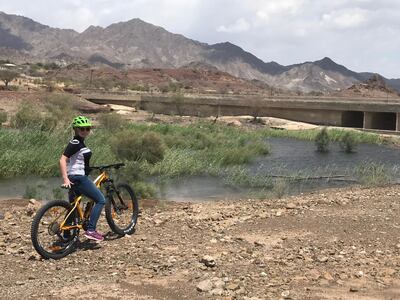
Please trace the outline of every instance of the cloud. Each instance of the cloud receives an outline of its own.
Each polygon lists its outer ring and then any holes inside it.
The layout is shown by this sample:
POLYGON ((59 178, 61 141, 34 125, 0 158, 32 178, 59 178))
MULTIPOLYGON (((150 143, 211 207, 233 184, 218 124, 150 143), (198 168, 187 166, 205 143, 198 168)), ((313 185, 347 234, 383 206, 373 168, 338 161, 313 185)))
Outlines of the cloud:
POLYGON ((224 25, 218 26, 217 31, 220 32, 225 32, 229 33, 236 32, 243 32, 248 31, 251 27, 251 26, 245 19, 241 18, 240 18, 233 24, 226 26, 224 25))
POLYGON ((269 20, 274 18, 278 18, 282 16, 295 15, 299 13, 308 1, 302 0, 282 0, 262 1, 256 0, 253 4, 255 8, 257 17, 264 20, 269 20))
POLYGON ((359 27, 367 23, 368 19, 368 11, 362 9, 356 8, 358 9, 353 9, 337 12, 339 11, 335 11, 331 13, 324 14, 322 17, 323 22, 328 25, 333 26, 340 29, 355 28, 359 27))

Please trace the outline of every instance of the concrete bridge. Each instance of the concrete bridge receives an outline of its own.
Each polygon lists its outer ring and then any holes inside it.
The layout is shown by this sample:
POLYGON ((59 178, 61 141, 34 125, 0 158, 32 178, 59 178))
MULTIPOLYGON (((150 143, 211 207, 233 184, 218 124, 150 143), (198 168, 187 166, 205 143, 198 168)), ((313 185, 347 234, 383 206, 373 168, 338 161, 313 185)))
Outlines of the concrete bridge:
POLYGON ((400 99, 357 99, 321 97, 273 97, 269 98, 257 96, 190 96, 134 95, 124 94, 81 94, 83 98, 98 104, 115 104, 131 106, 144 110, 162 114, 188 115, 205 117, 209 116, 248 115, 260 117, 266 116, 323 125, 396 131, 400 131, 400 99))

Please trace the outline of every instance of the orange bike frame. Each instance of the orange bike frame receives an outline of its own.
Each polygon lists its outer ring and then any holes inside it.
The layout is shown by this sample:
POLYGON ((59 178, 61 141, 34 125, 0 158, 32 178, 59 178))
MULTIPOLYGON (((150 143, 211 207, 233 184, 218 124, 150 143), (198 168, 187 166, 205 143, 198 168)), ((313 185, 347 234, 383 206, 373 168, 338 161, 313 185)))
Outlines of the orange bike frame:
MULTIPOLYGON (((65 226, 65 224, 67 220, 74 210, 76 209, 78 213, 80 219, 83 220, 85 219, 84 212, 80 204, 83 196, 81 195, 73 199, 72 204, 74 205, 70 212, 67 215, 60 225, 60 229, 64 231, 67 230, 78 229, 82 229, 82 224, 79 224, 71 226, 65 226)), ((101 184, 105 182, 109 177, 105 171, 104 171, 93 181, 96 186, 96 187, 100 188, 101 184)))

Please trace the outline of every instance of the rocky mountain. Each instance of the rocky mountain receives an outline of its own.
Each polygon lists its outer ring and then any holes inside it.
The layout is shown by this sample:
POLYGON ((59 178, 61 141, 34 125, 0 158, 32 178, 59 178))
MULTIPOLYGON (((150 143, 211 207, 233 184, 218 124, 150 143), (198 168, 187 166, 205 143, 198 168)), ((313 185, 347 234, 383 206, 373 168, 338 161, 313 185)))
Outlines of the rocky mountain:
MULTIPOLYGON (((189 39, 181 35, 171 33, 161 27, 150 24, 138 19, 113 24, 105 28, 97 26, 91 26, 81 33, 71 30, 53 28, 36 22, 28 18, 0 12, 0 58, 43 61, 84 62, 94 64, 108 65, 117 68, 177 68, 194 64, 210 65, 235 76, 247 79, 255 79, 280 88, 296 90, 303 92, 318 91, 328 92, 334 90, 347 88, 354 84, 370 78, 373 73, 356 73, 338 64, 327 58, 318 61, 286 66, 281 65, 275 62, 265 62, 239 47, 228 42, 210 45, 189 39)), ((400 79, 384 79, 393 88, 400 90, 400 79)))
POLYGON ((336 94, 340 96, 353 97, 363 97, 386 98, 396 98, 400 96, 400 93, 396 90, 389 86, 383 77, 375 73, 371 78, 360 83, 353 84, 352 86, 347 89, 341 91, 336 94))

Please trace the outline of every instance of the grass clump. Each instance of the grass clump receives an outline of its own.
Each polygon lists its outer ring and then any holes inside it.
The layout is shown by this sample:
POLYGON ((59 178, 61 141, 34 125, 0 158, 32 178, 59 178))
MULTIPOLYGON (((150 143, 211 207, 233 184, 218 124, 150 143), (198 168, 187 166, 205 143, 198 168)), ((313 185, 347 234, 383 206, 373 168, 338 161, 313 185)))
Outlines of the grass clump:
POLYGON ((394 176, 393 172, 384 165, 373 162, 369 162, 371 163, 366 163, 362 165, 356 169, 355 173, 359 180, 361 184, 368 186, 379 186, 389 184, 393 180, 394 176))
POLYGON ((288 193, 289 189, 289 184, 287 179, 281 178, 277 178, 279 179, 276 179, 273 185, 272 192, 273 196, 279 199, 280 199, 286 195, 288 193))
POLYGON ((329 150, 330 138, 326 127, 325 127, 316 135, 315 139, 315 143, 318 152, 325 153, 329 152, 329 150))
POLYGON ((339 145, 342 150, 347 153, 352 153, 356 151, 356 148, 358 144, 358 142, 354 135, 352 133, 348 132, 346 132, 341 138, 339 141, 339 145))

